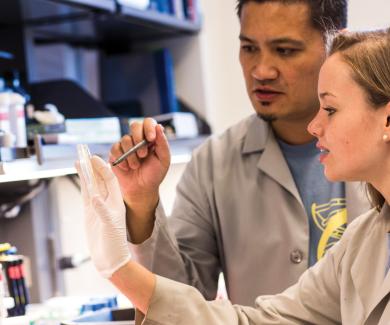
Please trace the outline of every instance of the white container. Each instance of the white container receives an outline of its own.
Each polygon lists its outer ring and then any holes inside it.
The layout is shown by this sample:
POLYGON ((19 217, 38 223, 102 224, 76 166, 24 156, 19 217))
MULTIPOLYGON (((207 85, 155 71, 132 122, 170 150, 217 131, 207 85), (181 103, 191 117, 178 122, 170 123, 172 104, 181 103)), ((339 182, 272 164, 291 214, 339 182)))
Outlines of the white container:
POLYGON ((16 140, 15 147, 27 147, 27 137, 26 126, 25 111, 24 107, 26 102, 23 96, 15 92, 11 92, 10 95, 9 118, 10 122, 10 127, 11 133, 15 134, 16 140))
POLYGON ((0 92, 0 130, 4 131, 5 133, 9 133, 11 129, 10 126, 9 113, 9 109, 11 100, 10 96, 10 92, 6 91, 4 92, 0 92))
POLYGON ((141 10, 146 10, 148 7, 150 3, 150 1, 148 0, 118 0, 118 3, 121 5, 135 8, 141 10))

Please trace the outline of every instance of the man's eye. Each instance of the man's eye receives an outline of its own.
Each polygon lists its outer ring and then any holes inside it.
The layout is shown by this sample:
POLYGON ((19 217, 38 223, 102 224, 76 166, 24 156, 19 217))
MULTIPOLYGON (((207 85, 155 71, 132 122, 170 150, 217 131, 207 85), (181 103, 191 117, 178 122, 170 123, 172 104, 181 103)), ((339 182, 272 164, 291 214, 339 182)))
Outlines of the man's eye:
POLYGON ((299 50, 292 48, 290 48, 278 47, 276 50, 279 54, 285 56, 289 56, 294 54, 299 50))
POLYGON ((242 51, 250 53, 255 51, 256 50, 255 46, 251 45, 242 45, 241 47, 242 51))
POLYGON ((333 115, 336 111, 334 108, 330 107, 323 107, 322 109, 326 111, 328 115, 328 116, 333 115))

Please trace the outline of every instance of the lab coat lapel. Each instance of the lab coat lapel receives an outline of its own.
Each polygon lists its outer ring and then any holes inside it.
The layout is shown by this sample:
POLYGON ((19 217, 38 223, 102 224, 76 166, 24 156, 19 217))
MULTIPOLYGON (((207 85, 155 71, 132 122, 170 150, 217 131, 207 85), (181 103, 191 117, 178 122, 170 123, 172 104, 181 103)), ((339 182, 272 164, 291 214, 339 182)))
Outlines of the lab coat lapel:
MULTIPOLYGON (((377 271, 375 276, 380 276, 380 271, 383 275, 382 278, 383 280, 385 266, 387 265, 388 251, 388 233, 390 230, 390 224, 389 220, 390 216, 390 207, 386 204, 383 208, 378 218, 381 223, 380 231, 377 235, 377 245, 375 245, 375 241, 373 241, 373 250, 374 254, 379 260, 377 263, 377 271), (376 249, 381 249, 379 255, 377 254, 376 249)), ((378 304, 386 297, 386 301, 385 304, 387 304, 388 296, 390 292, 390 272, 388 272, 380 285, 379 290, 377 290, 377 294, 375 295, 367 315, 369 318, 370 313, 374 311, 378 304)), ((390 313, 387 305, 384 309, 387 313, 390 313)), ((378 279, 380 282, 381 278, 378 279)))
POLYGON ((276 140, 270 127, 267 137, 264 150, 258 162, 257 167, 265 173, 272 178, 293 195, 303 207, 303 203, 300 196, 287 163, 282 153, 279 145, 276 140))
POLYGON ((388 303, 387 303, 384 309, 384 311, 380 318, 378 325, 387 325, 389 324, 390 316, 390 304, 388 303))
POLYGON ((365 311, 366 319, 384 296, 384 292, 390 288, 390 280, 389 276, 384 279, 385 265, 387 261, 387 237, 385 239, 387 224, 383 215, 387 212, 382 209, 382 211, 377 217, 376 226, 366 230, 356 236, 361 236, 366 243, 366 245, 361 245, 351 268, 351 273, 352 281, 365 311), (367 273, 368 268, 364 265, 369 265, 373 267, 367 273))

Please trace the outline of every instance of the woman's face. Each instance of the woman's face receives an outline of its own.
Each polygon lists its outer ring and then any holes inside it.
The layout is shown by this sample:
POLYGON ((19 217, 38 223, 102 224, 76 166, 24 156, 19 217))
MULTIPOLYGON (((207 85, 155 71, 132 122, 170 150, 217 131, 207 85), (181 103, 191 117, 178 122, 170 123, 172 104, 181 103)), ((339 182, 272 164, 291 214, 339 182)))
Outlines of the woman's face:
POLYGON ((359 180, 374 183, 377 178, 383 175, 383 166, 390 145, 383 140, 383 134, 390 134, 386 125, 390 104, 376 110, 369 104, 365 91, 352 78, 352 71, 337 52, 326 60, 320 71, 318 89, 320 104, 319 111, 308 127, 309 132, 318 138, 318 146, 321 150, 320 162, 324 165, 325 176, 332 181, 355 181, 359 180))

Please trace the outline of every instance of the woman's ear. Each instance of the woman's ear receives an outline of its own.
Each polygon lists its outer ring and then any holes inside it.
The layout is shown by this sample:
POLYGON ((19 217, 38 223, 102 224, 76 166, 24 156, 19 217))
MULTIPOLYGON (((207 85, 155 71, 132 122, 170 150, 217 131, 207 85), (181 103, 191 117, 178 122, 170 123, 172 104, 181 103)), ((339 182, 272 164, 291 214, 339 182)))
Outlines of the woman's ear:
POLYGON ((390 141, 390 101, 389 103, 385 105, 384 110, 384 116, 383 114, 384 119, 384 121, 383 119, 385 125, 384 126, 383 134, 382 138, 384 142, 389 143, 390 141))
POLYGON ((386 124, 386 130, 389 131, 390 129, 390 102, 388 102, 385 106, 386 121, 385 126, 386 124))

